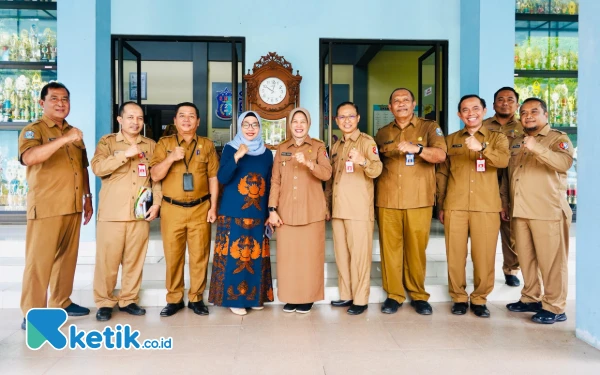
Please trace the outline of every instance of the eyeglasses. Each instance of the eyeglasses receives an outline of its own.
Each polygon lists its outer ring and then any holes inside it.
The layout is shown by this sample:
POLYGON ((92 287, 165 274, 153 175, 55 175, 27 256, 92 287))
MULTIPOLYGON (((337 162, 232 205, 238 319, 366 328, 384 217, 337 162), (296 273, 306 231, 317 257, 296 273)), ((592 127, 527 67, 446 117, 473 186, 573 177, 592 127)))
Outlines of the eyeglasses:
POLYGON ((256 123, 242 123, 241 127, 244 129, 250 129, 248 128, 256 129, 260 127, 259 123, 258 122, 256 123))
POLYGON ((356 119, 357 117, 357 115, 352 115, 348 116, 337 116, 337 119, 342 122, 346 120, 347 119, 352 121, 356 119))

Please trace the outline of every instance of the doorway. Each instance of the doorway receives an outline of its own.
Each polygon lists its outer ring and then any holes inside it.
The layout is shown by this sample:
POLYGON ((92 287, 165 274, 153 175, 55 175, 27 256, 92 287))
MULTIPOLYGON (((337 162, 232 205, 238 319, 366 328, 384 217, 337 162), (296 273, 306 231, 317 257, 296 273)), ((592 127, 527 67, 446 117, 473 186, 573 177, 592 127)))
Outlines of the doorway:
POLYGON ((192 102, 198 107, 200 120, 197 134, 212 139, 218 150, 232 138, 232 127, 239 112, 244 106, 245 97, 242 88, 242 78, 244 69, 245 37, 185 37, 112 35, 112 58, 113 132, 119 132, 119 125, 117 119, 119 106, 128 101, 135 101, 143 107, 145 120, 144 135, 157 141, 160 137, 172 133, 176 104, 183 102, 192 102))
POLYGON ((387 107, 392 90, 398 87, 406 87, 414 93, 417 104, 415 115, 437 121, 447 135, 448 69, 448 41, 374 40, 320 39, 320 135, 329 147, 340 137, 341 133, 334 124, 335 108, 342 102, 351 101, 358 105, 361 115, 358 129, 372 136, 382 127, 393 121, 393 116, 387 107))

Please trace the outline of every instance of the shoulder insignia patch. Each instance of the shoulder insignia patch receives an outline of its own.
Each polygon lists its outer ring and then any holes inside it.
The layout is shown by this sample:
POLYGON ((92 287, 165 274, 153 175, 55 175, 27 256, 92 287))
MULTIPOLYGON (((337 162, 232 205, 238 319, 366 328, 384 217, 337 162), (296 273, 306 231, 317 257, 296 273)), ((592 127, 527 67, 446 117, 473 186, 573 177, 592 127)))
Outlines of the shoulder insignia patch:
POLYGON ((24 138, 27 139, 33 139, 34 137, 34 132, 32 131, 29 131, 25 132, 24 138))
POLYGON ((371 145, 373 154, 377 155, 378 153, 378 149, 376 144, 372 144, 374 145, 371 145))
POLYGON ((436 128, 436 134, 439 136, 443 136, 443 134, 440 128, 438 128, 440 127, 436 128))
POLYGON ((559 148, 563 150, 568 150, 569 146, 567 142, 562 142, 560 143, 559 144, 559 148))

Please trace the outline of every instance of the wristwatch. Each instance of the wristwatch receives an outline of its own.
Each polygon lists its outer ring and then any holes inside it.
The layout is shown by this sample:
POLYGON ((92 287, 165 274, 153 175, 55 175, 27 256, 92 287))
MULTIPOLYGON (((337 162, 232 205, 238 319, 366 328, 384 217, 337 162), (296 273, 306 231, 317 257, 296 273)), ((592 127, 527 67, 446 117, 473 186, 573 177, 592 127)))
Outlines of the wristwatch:
POLYGON ((277 207, 268 207, 269 212, 276 212, 277 207))
POLYGON ((425 147, 421 144, 417 144, 418 148, 419 146, 419 150, 416 154, 416 155, 420 155, 422 152, 424 148, 425 147))

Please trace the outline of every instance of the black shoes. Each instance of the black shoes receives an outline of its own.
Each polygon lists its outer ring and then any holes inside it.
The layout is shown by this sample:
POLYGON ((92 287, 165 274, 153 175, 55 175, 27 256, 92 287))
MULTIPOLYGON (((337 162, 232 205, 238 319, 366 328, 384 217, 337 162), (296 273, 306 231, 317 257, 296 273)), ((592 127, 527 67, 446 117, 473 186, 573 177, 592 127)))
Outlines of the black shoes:
POLYGON ((299 305, 296 304, 286 303, 283 308, 283 311, 289 313, 295 312, 296 310, 299 305))
POLYGON ((185 307, 185 305, 183 301, 182 301, 178 303, 169 303, 161 310, 160 315, 160 316, 164 317, 168 317, 173 315, 185 307))
POLYGON ((454 303, 451 309, 451 313, 457 315, 465 315, 467 311, 469 303, 468 305, 468 303, 456 302, 458 303, 454 303))
POLYGON ((516 287, 520 286, 520 280, 514 275, 509 275, 505 274, 505 284, 512 287, 516 287))
POLYGON ((479 317, 485 318, 489 318, 490 316, 490 312, 487 308, 485 304, 481 305, 478 305, 471 303, 470 307, 474 314, 479 317))
POLYGON ((363 313, 368 307, 368 305, 355 305, 353 303, 347 311, 348 314, 351 315, 359 315, 363 313))
POLYGON ((506 305, 507 309, 513 312, 539 312, 542 308, 542 302, 538 302, 526 303, 519 301, 515 303, 511 303, 506 305))
POLYGON ((209 315, 209 311, 202 300, 195 302, 188 302, 188 308, 193 310, 194 313, 198 315, 209 315))
POLYGON ((119 307, 119 310, 122 311, 126 312, 129 314, 139 316, 144 315, 146 314, 146 310, 142 308, 135 303, 131 303, 125 307, 119 307))
POLYGON ((418 300, 415 300, 411 301, 411 306, 413 306, 418 314, 425 315, 431 315, 432 313, 432 308, 430 304, 426 301, 418 300))
POLYGON ((556 322, 562 322, 567 320, 567 317, 565 313, 555 314, 549 311, 542 309, 531 318, 534 322, 542 324, 553 324, 556 322))
POLYGON ((296 312, 299 313, 305 314, 310 312, 313 305, 313 303, 308 303, 306 304, 302 304, 296 305, 296 312))
POLYGON ((112 315, 113 308, 106 307, 103 307, 99 308, 96 314, 96 320, 101 321, 107 321, 111 319, 112 315))
POLYGON ((352 305, 353 304, 353 300, 338 300, 334 301, 331 301, 331 305, 335 307, 348 307, 352 305))
POLYGON ((389 298, 387 298, 382 306, 381 311, 382 313, 389 314, 393 314, 397 312, 398 308, 402 306, 402 303, 400 303, 393 299, 389 298))
POLYGON ((68 316, 84 316, 89 314, 90 310, 87 308, 78 305, 74 303, 72 303, 64 309, 67 312, 68 316))

